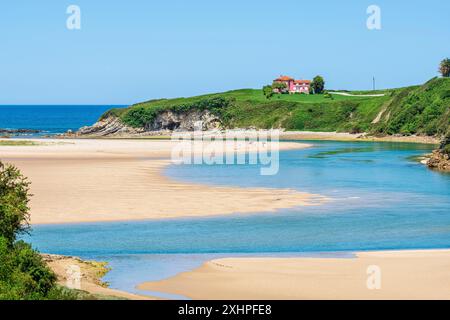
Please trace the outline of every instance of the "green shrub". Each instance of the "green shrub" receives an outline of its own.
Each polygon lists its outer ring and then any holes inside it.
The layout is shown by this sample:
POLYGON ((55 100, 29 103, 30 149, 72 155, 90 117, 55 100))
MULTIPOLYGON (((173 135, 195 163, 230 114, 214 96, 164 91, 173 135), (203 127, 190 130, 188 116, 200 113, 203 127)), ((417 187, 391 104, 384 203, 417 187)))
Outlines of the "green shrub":
POLYGON ((21 241, 14 243, 11 248, 8 239, 0 236, 0 300, 9 300, 46 299, 56 283, 56 277, 52 271, 47 267, 38 253, 32 249, 30 245, 21 241))
POLYGON ((29 209, 28 205, 30 196, 29 191, 29 187, 30 183, 22 175, 18 169, 11 165, 5 165, 0 161, 0 236, 7 240, 8 244, 11 245, 15 240, 17 235, 25 232, 29 229, 29 225, 28 221, 29 217, 29 209))
POLYGON ((179 113, 187 112, 193 110, 202 111, 209 110, 210 112, 219 116, 223 116, 228 106, 232 104, 233 100, 221 97, 211 97, 209 98, 198 99, 194 101, 181 101, 159 100, 148 105, 144 104, 139 104, 128 109, 120 115, 122 121, 126 124, 133 127, 143 128, 152 123, 161 112, 168 111, 179 113), (161 104, 157 103, 161 101, 161 104))
POLYGON ((265 99, 270 99, 274 94, 273 87, 271 85, 268 85, 264 86, 262 90, 264 95, 267 98, 265 99))
POLYGON ((149 108, 141 107, 137 107, 129 110, 124 115, 122 119, 125 123, 133 127, 145 127, 146 124, 150 123, 154 120, 157 115, 159 108, 147 109, 149 108))
POLYGON ((353 134, 358 134, 364 132, 364 130, 362 130, 361 126, 357 124, 352 126, 351 125, 350 133, 353 134))
POLYGON ((450 155, 450 131, 449 131, 444 138, 441 143, 440 148, 441 152, 442 152, 446 154, 450 155))
POLYGON ((446 99, 450 98, 450 90, 446 90, 444 91, 440 94, 440 98, 444 100, 445 99, 446 99))
POLYGON ((13 166, 4 164, 0 162, 0 300, 30 300, 56 298, 60 297, 56 288, 56 276, 46 265, 39 254, 28 244, 22 241, 16 241, 16 236, 29 230, 29 212, 28 203, 30 195, 29 192, 29 183, 19 170, 13 166))
POLYGON ((450 144, 449 144, 445 146, 444 147, 442 150, 443 153, 450 155, 450 144))
POLYGON ((449 127, 448 117, 450 106, 447 97, 447 91, 449 91, 450 83, 449 79, 443 79, 435 78, 420 87, 413 87, 397 90, 391 101, 387 107, 389 111, 390 117, 376 126, 373 131, 388 134, 395 134, 399 133, 406 134, 416 134, 439 135, 446 132, 449 127))

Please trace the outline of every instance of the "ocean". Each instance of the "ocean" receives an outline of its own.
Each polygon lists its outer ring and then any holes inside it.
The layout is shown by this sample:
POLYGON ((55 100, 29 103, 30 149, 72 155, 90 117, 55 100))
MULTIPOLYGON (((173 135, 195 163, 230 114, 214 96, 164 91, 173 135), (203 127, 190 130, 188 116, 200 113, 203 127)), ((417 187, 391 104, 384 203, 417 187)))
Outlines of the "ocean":
POLYGON ((35 133, 27 133, 14 136, 25 137, 35 137, 65 133, 69 130, 75 131, 84 126, 94 124, 103 113, 113 107, 126 107, 124 106, 110 106, 88 105, 77 106, 75 105, 48 105, 50 106, 42 105, 0 105, 0 129, 16 130, 23 129, 39 130, 41 132, 35 133))

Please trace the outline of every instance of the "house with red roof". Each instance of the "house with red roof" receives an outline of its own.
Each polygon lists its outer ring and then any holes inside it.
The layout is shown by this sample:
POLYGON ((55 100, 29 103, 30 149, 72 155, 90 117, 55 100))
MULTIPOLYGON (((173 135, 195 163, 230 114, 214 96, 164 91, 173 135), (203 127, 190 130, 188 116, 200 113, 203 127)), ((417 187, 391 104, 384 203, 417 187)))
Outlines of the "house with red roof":
POLYGON ((302 93, 309 94, 310 90, 311 82, 310 80, 295 80, 295 79, 288 76, 284 76, 282 75, 276 79, 273 80, 273 83, 283 83, 287 86, 285 90, 276 89, 275 87, 274 92, 279 93, 302 93))

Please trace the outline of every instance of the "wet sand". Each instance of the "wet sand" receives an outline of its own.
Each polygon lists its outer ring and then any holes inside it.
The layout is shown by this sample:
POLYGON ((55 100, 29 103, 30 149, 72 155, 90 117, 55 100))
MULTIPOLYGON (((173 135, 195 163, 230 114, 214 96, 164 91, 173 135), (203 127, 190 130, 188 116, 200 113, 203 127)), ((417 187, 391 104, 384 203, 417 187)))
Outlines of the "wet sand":
MULTIPOLYGON (((0 146, 0 160, 17 166, 32 182, 31 191, 34 195, 31 201, 31 224, 43 224, 134 220, 208 216, 241 213, 271 212, 278 209, 309 205, 316 205, 325 200, 323 197, 286 189, 222 187, 179 182, 162 175, 162 170, 171 163, 170 158, 175 142, 154 140, 110 140, 104 139, 86 140, 35 140, 39 145, 27 146, 0 146)), ((282 142, 279 146, 280 150, 304 148, 310 145, 291 142, 282 142)), ((245 150, 251 151, 255 146, 247 146, 245 150)))
POLYGON ((183 273, 166 280, 141 284, 139 289, 183 295, 193 299, 255 299, 259 300, 274 299, 300 300, 307 299, 443 299, 450 299, 450 250, 427 250, 425 251, 390 251, 357 253, 357 258, 230 258, 214 260, 193 271, 183 273), (380 270, 380 289, 376 289, 378 284, 373 277, 380 270), (367 269, 373 266, 379 267, 379 269, 367 269), (372 289, 368 289, 368 281, 372 289))
POLYGON ((280 134, 280 139, 291 140, 318 140, 339 141, 372 142, 389 142, 412 143, 435 144, 440 144, 440 139, 435 137, 429 136, 417 136, 413 135, 409 136, 392 135, 380 136, 372 136, 361 133, 354 134, 350 133, 330 132, 295 131, 285 131, 280 134))

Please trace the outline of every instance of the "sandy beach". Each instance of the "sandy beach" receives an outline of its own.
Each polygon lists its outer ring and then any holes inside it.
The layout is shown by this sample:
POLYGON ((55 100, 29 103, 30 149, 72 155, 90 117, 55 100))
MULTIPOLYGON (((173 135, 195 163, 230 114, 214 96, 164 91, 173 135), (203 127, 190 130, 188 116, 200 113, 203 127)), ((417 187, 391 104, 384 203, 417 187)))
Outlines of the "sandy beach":
POLYGON ((68 271, 70 267, 78 266, 80 273, 80 285, 79 290, 81 290, 104 299, 119 298, 119 299, 134 300, 155 300, 156 298, 138 295, 118 290, 108 288, 107 283, 102 282, 101 278, 108 270, 105 264, 98 262, 82 260, 76 257, 72 257, 43 254, 43 259, 56 275, 58 283, 63 286, 67 286, 68 271))
POLYGON ((140 289, 158 291, 183 295, 193 299, 256 299, 260 300, 271 299, 285 299, 289 300, 310 299, 450 299, 450 250, 428 250, 424 251, 393 251, 357 253, 355 258, 230 258, 214 260, 193 271, 182 273, 172 278, 157 282, 145 283, 139 286, 140 289), (380 289, 369 290, 367 284, 369 276, 367 269, 372 266, 377 266, 381 272, 380 289))
POLYGON ((286 140, 318 140, 341 141, 370 142, 391 142, 412 143, 435 144, 440 144, 440 138, 429 136, 419 136, 415 135, 405 136, 399 135, 373 136, 362 133, 352 134, 354 133, 336 132, 324 132, 302 131, 285 131, 280 134, 280 138, 286 140))
MULTIPOLYGON (((17 166, 32 181, 31 220, 32 224, 44 224, 152 219, 207 216, 240 213, 268 212, 283 208, 317 204, 324 201, 323 197, 285 189, 221 187, 178 182, 164 176, 161 171, 171 163, 170 158, 172 149, 177 142, 158 140, 72 140, 34 140, 38 145, 26 146, 0 146, 0 160, 17 166)), ((310 145, 291 142, 282 142, 278 147, 282 150, 308 147, 310 145)), ((251 151, 255 146, 245 145, 243 150, 251 151)))

